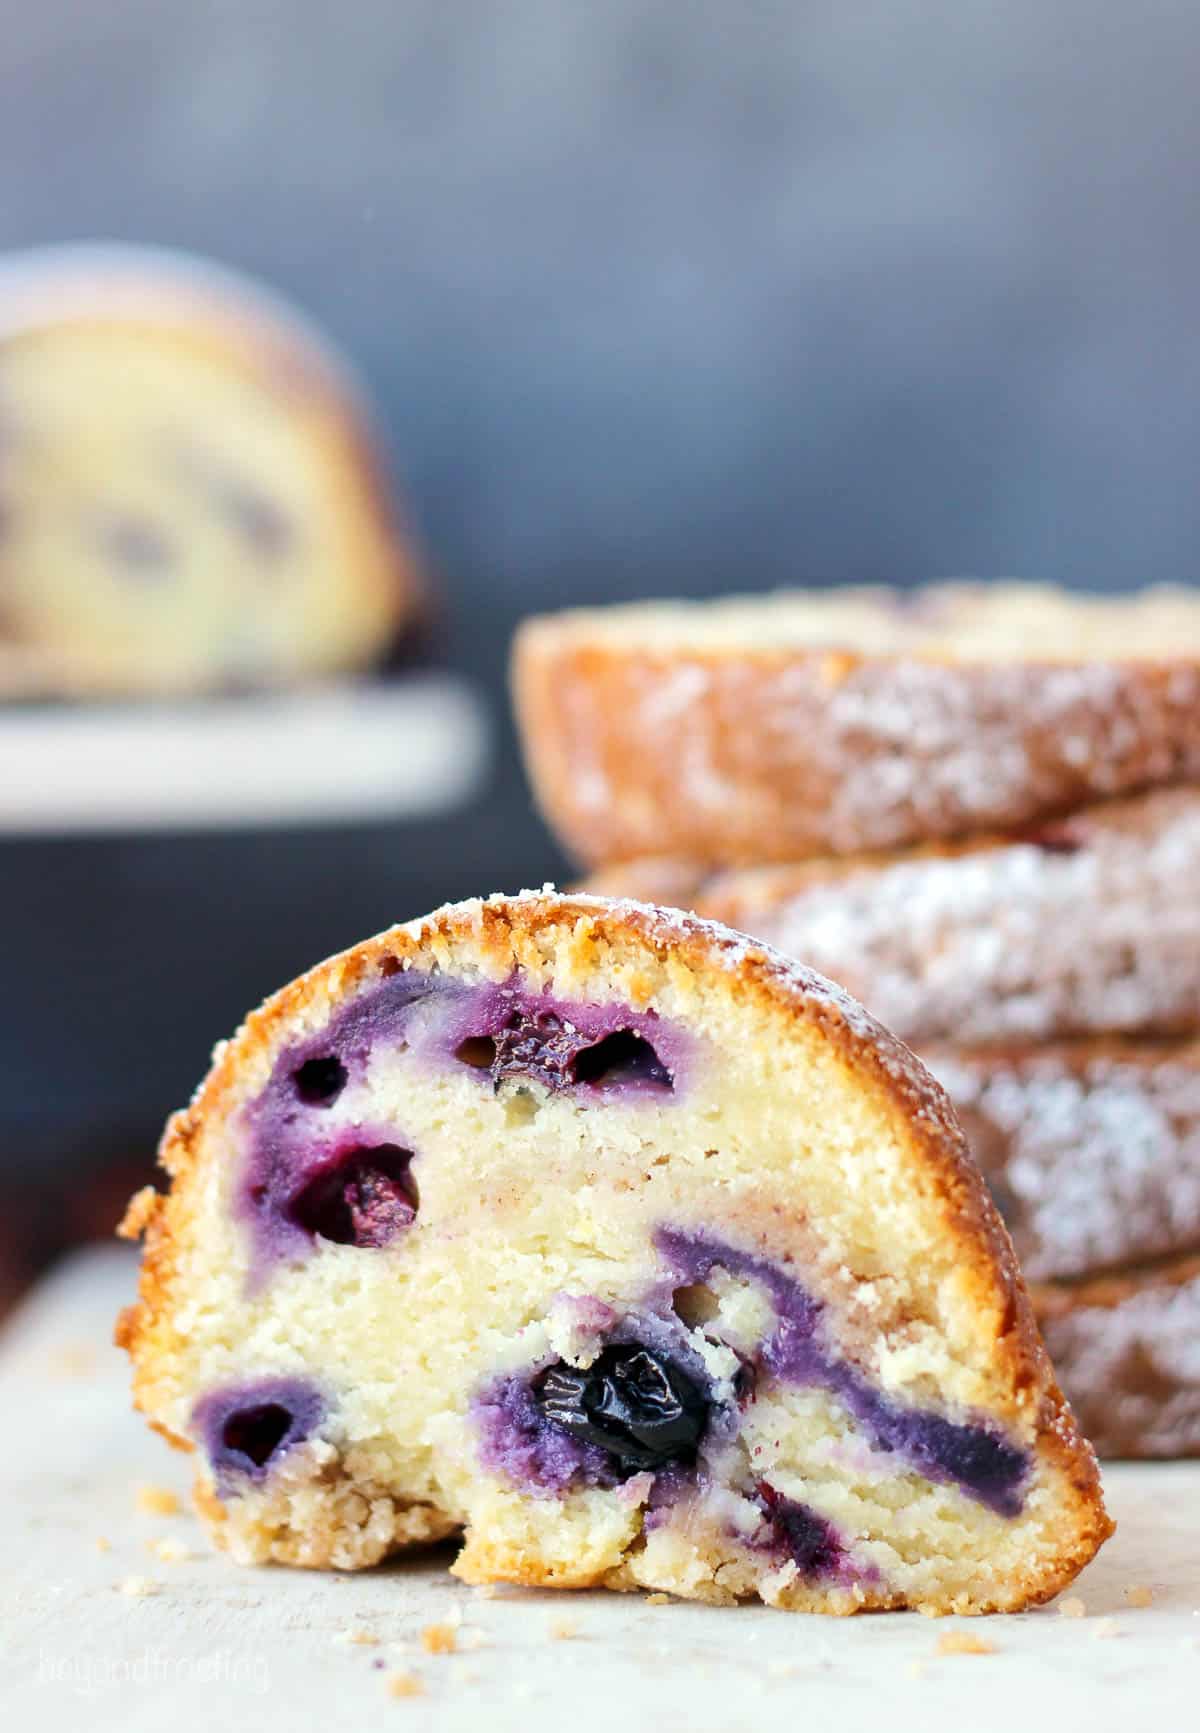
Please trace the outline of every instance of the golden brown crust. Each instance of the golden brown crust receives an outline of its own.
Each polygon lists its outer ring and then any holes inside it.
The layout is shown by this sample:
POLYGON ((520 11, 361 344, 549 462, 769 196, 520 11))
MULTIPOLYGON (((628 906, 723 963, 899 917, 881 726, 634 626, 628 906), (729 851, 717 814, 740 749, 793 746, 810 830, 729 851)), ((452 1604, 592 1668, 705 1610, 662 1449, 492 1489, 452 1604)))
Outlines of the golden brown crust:
MULTIPOLYGON (((532 619, 518 632, 513 657, 513 689, 529 774, 544 815, 577 860, 593 864, 648 855, 680 856, 708 864, 748 864, 886 849, 967 833, 1029 825, 1099 798, 1200 778, 1200 655, 1166 649, 1160 659, 1038 659, 1034 635, 1028 660, 954 659, 953 649, 873 655, 855 646, 687 641, 649 635, 643 616, 632 615, 626 637, 601 616, 561 615, 532 619)), ((911 606, 938 608, 941 591, 917 592, 911 606)))
MULTIPOLYGON (((383 622, 372 651, 377 659, 429 608, 429 592, 385 470, 381 438, 365 396, 346 363, 314 327, 293 308, 250 279, 197 258, 151 247, 87 246, 38 249, 9 256, 0 267, 0 350, 61 325, 132 331, 200 353, 259 382, 295 407, 335 483, 353 551, 348 563, 356 586, 352 605, 383 622)), ((0 629, 0 688, 17 696, 124 692, 133 684, 159 689, 152 666, 135 678, 129 666, 89 652, 87 644, 46 646, 25 638, 9 643, 0 629)), ((219 685, 226 677, 218 671, 211 683, 219 685)), ((271 680, 269 669, 255 677, 271 680)))
POLYGON ((336 1002, 372 980, 405 967, 452 966, 459 943, 469 948, 473 963, 500 981, 515 967, 543 962, 542 941, 567 940, 581 965, 601 942, 635 963, 640 956, 705 975, 719 971, 732 994, 760 1009, 798 1019, 819 1031, 849 1071, 888 1108, 895 1132, 941 1207, 944 1231, 955 1250, 957 1270, 977 1324, 980 1362, 991 1369, 999 1411, 1021 1416, 1037 1437, 1037 1450, 1071 1489, 1076 1504, 1069 1514, 1070 1540, 1047 1573, 1020 1585, 1020 1603, 1054 1594, 1091 1556, 1112 1529, 1103 1508, 1095 1459, 1080 1435, 1054 1380, 1010 1242, 963 1141, 943 1091, 909 1051, 837 987, 779 954, 704 920, 648 906, 589 897, 527 893, 447 906, 421 921, 393 928, 321 964, 268 999, 215 1054, 213 1067, 190 1105, 169 1120, 159 1158, 174 1184, 161 1209, 138 1203, 132 1219, 149 1223, 138 1304, 121 1324, 120 1339, 135 1362, 135 1402, 147 1408, 160 1361, 174 1351, 175 1252, 193 1206, 189 1192, 201 1129, 209 1117, 219 1115, 248 1072, 264 1076, 279 1042, 308 1008, 336 1002))

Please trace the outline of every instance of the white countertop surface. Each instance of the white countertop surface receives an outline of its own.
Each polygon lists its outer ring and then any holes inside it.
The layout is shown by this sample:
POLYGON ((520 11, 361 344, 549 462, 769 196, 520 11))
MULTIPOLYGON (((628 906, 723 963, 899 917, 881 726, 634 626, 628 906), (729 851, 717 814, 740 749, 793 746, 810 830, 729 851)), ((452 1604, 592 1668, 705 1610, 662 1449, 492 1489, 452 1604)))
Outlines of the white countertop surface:
POLYGON ((1118 1733, 1185 1733, 1200 1726, 1200 1464, 1110 1466, 1105 1481, 1119 1532, 1071 1591, 1087 1612, 1066 1618, 1054 1606, 1027 1615, 938 1622, 907 1614, 824 1620, 754 1607, 720 1610, 630 1596, 502 1590, 489 1598, 446 1574, 447 1552, 356 1576, 239 1568, 211 1551, 185 1500, 190 1470, 130 1413, 124 1360, 107 1344, 114 1312, 132 1292, 133 1259, 116 1249, 78 1256, 40 1289, 0 1342, 0 1417, 4 1430, 0 1500, 1 1725, 189 1733, 194 1729, 433 1727, 507 1733, 732 1733, 778 1727, 814 1733, 1118 1733), (146 1481, 181 1494, 179 1515, 139 1513, 135 1490, 146 1481), (953 1627, 994 1644, 991 1654, 938 1656, 938 1640, 953 1627), (426 1625, 458 1621, 456 1653, 426 1654, 420 1639, 426 1625), (389 1687, 397 1672, 418 1679, 422 1694, 398 1698, 389 1687), (1132 1584, 1153 1590, 1149 1608, 1127 1604, 1132 1584), (132 1578, 151 1593, 123 1593, 132 1578))

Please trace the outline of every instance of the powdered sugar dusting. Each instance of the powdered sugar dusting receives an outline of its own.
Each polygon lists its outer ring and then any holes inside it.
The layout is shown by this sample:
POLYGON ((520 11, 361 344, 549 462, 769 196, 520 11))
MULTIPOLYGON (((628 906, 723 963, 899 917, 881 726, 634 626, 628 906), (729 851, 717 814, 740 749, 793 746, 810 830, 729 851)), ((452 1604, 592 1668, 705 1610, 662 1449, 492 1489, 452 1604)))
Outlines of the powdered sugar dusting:
POLYGON ((1200 1042, 1174 1048, 1059 1046, 1012 1055, 932 1052, 927 1057, 962 1117, 973 1150, 1000 1201, 1026 1274, 1033 1279, 1070 1278, 1137 1260, 1193 1249, 1200 1244, 1200 1042))
POLYGON ((913 856, 786 875, 767 871, 722 874, 702 886, 694 899, 701 910, 722 915, 837 979, 866 1001, 881 1021, 909 1041, 954 1039, 967 1043, 1035 1039, 1094 1032, 1168 1031, 1200 1025, 1200 904, 1189 889, 1200 882, 1200 794, 1173 789, 1080 816, 1058 828, 1059 842, 987 845, 946 856, 913 856))
POLYGON ((527 630, 519 682, 537 695, 537 736, 527 740, 534 775, 550 815, 581 858, 600 862, 671 850, 713 863, 844 854, 1023 824, 1083 802, 1200 777, 1200 660, 1194 647, 1199 612, 1184 593, 1123 599, 1119 610, 1056 592, 1013 589, 945 594, 950 616, 931 637, 921 609, 941 606, 937 590, 899 611, 892 596, 864 597, 826 622, 821 598, 775 599, 768 607, 686 609, 656 632, 653 615, 619 611, 582 616, 558 631, 552 619, 527 630), (598 775, 608 794, 595 799, 598 775))
POLYGON ((1084 1431, 1102 1455, 1182 1456, 1200 1452, 1200 1271, 1181 1283, 1150 1280, 1113 1306, 1089 1301, 1085 1296, 1077 1305, 1045 1317, 1043 1326, 1047 1345, 1084 1431))

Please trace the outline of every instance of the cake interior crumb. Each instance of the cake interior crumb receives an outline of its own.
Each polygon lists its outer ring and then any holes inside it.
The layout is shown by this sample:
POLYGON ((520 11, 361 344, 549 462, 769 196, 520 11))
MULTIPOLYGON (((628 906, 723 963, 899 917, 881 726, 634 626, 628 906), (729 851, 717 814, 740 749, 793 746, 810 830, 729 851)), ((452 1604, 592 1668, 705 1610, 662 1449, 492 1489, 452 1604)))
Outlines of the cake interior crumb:
POLYGON ((996 1653, 996 1645, 972 1631, 957 1627, 941 1633, 935 1650, 938 1656, 971 1655, 984 1655, 996 1653))
POLYGON ((413 1698, 423 1696, 425 1692, 424 1682, 418 1675, 408 1672, 397 1671, 388 1675, 386 1683, 389 1695, 394 1698, 413 1698))
POLYGON ((430 1623, 424 1627, 420 1634, 422 1648, 429 1654, 444 1654, 453 1653, 457 1647, 457 1629, 452 1623, 430 1623))

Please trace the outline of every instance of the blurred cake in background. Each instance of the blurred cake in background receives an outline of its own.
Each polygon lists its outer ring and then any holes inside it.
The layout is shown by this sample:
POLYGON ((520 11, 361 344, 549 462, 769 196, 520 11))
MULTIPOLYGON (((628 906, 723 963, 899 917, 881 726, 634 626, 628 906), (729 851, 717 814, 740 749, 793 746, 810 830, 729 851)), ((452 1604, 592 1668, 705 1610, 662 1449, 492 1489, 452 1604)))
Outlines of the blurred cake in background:
POLYGON ((951 585, 913 592, 865 591, 582 611, 527 622, 515 647, 514 690, 531 777, 547 817, 571 851, 593 868, 586 889, 684 907, 747 931, 841 982, 923 1057, 947 1089, 1013 1238, 1065 1390, 1102 1455, 1200 1455, 1200 766, 1200 594, 1176 588, 1118 597, 1077 596, 1043 586, 951 585))
POLYGON ((0 695, 43 697, 178 695, 277 685, 372 664, 386 655, 420 606, 421 587, 411 549, 398 523, 369 411, 347 367, 298 313, 246 278, 184 255, 134 247, 74 246, 16 254, 0 261, 0 695))

